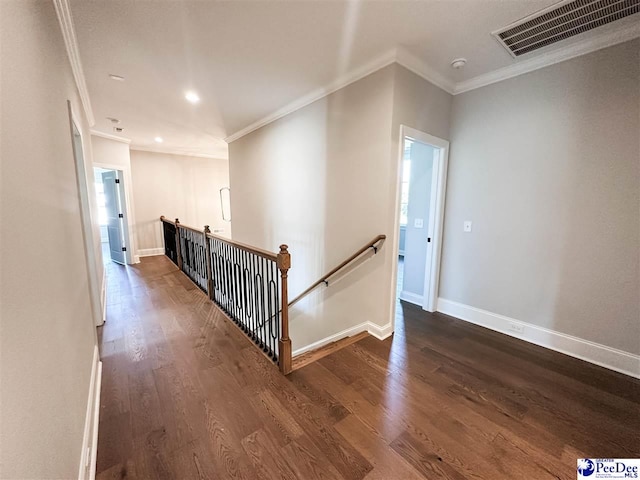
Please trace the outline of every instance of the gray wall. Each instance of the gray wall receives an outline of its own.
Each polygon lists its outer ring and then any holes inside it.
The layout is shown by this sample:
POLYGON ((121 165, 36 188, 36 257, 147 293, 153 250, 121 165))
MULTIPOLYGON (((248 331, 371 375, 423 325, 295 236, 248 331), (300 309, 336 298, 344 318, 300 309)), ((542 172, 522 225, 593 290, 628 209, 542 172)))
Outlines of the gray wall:
POLYGON ((411 162, 411 171, 409 193, 408 218, 406 230, 404 267, 403 286, 403 293, 413 294, 413 299, 418 300, 415 296, 423 297, 426 265, 427 242, 430 213, 431 188, 434 148, 415 141, 411 146, 410 158, 411 162), (423 219, 423 228, 415 228, 415 219, 423 219))
POLYGON ((203 228, 206 224, 219 235, 231 237, 231 223, 222 220, 219 189, 229 186, 228 160, 187 156, 132 150, 130 154, 135 212, 137 244, 140 250, 163 248, 162 232, 159 217, 163 215, 172 220, 178 217, 183 224, 197 228, 203 228))
POLYGON ((398 248, 396 199, 398 194, 400 125, 404 124, 447 139, 452 96, 402 67, 393 64, 229 144, 229 159, 234 239, 272 250, 282 243, 288 243, 292 256, 292 268, 289 274, 290 292, 293 297, 376 235, 387 234, 387 240, 383 249, 373 258, 344 273, 340 280, 327 289, 320 289, 295 306, 291 314, 291 338, 295 350, 367 321, 390 330, 391 309, 395 302, 395 268, 398 248))
MULTIPOLYGON (((395 224, 388 207, 396 188, 389 180, 397 172, 389 160, 394 68, 388 67, 367 77, 237 140, 229 144, 232 218, 234 239, 274 251, 282 242, 289 245, 293 263, 289 275, 291 298, 296 295, 378 234, 389 234, 395 224)), ((326 288, 319 288, 305 300, 295 305, 290 314, 291 336, 294 350, 369 320, 381 326, 388 324, 391 301, 391 268, 397 257, 387 245, 378 254, 326 288)))
POLYGON ((1 143, 0 213, 5 227, 0 230, 0 372, 0 478, 77 478, 78 474, 94 349, 96 341, 89 290, 87 286, 88 274, 80 215, 80 207, 67 104, 68 99, 77 114, 87 157, 91 155, 88 126, 83 114, 52 2, 22 0, 0 3, 0 60, 2 64, 0 101, 1 143))
POLYGON ((640 174, 639 43, 638 39, 454 97, 440 297, 634 353, 640 353, 640 174), (473 220, 473 233, 463 233, 463 220, 473 220))

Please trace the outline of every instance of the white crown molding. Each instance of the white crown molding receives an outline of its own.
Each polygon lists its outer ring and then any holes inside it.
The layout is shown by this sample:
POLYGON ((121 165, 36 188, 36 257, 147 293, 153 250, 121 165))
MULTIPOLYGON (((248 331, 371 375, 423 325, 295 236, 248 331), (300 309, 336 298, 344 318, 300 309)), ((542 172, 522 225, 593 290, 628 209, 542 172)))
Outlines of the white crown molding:
POLYGON ((229 136, 224 139, 228 144, 276 120, 296 111, 345 87, 395 62, 396 60, 396 52, 392 50, 378 57, 364 66, 347 73, 328 85, 315 90, 301 97, 270 114, 229 136))
POLYGON ((495 83, 580 56, 640 37, 640 23, 632 23, 623 28, 593 37, 589 39, 560 49, 556 49, 500 69, 457 83, 454 88, 453 93, 455 95, 495 83))
POLYGON ((436 86, 453 95, 455 88, 455 84, 443 76, 425 62, 402 48, 398 48, 396 52, 396 62, 424 79, 436 86))
POLYGON ((131 143, 131 140, 127 138, 109 134, 95 130, 91 129, 90 132, 91 135, 107 139, 124 143, 129 144, 131 143))
POLYGON ((182 150, 177 149, 165 148, 157 148, 142 146, 131 145, 130 149, 132 150, 153 153, 185 156, 192 157, 205 158, 212 159, 227 160, 228 158, 224 156, 218 156, 210 154, 200 153, 194 153, 182 150))
POLYGON ((411 71, 427 81, 449 93, 455 95, 505 80, 611 46, 640 37, 640 23, 632 23, 621 29, 596 36, 582 42, 540 54, 534 57, 461 82, 455 83, 447 79, 424 61, 401 47, 386 53, 363 67, 348 73, 326 86, 318 89, 290 103, 269 115, 228 136, 224 140, 230 143, 274 121, 298 110, 395 62, 411 71))
POLYGON ((81 61, 70 8, 68 0, 53 0, 55 8, 62 32, 65 45, 75 81, 87 120, 90 127, 95 124, 95 120, 92 109, 89 95, 84 75, 81 61))

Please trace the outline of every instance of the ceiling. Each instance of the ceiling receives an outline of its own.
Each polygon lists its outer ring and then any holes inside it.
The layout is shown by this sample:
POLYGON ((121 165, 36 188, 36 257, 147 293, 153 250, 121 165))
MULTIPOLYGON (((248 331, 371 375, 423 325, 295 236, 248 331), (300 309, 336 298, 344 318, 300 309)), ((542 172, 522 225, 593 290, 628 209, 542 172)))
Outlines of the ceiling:
MULTIPOLYGON (((135 2, 128 0, 70 0, 80 56, 96 123, 94 130, 114 135, 113 125, 106 117, 117 117, 124 132, 115 134, 130 139, 132 148, 154 149, 227 158, 227 145, 225 139, 297 101, 385 59, 399 51, 426 72, 449 90, 491 72, 509 67, 563 46, 553 46, 515 59, 491 36, 491 32, 552 4, 556 0, 324 1, 155 1, 135 2), (202 100, 196 105, 189 104, 183 96, 187 90, 195 90, 202 100), (459 56, 469 60, 462 70, 451 69, 450 62, 459 56), (107 74, 122 75, 126 81, 113 81, 107 74), (157 135, 165 139, 161 145, 153 140, 157 135)), ((597 29, 566 41, 572 43, 588 40, 597 29)), ((630 17, 600 29, 619 28, 615 24, 638 20, 630 17)))

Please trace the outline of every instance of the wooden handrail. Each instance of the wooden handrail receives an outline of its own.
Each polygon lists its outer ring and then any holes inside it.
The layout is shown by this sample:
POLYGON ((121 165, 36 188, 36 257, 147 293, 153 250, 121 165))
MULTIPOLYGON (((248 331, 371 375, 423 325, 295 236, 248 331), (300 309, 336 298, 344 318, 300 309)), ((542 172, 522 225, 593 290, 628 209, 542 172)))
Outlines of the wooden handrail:
POLYGON ((328 287, 328 279, 356 259, 372 247, 377 254, 378 247, 375 245, 386 239, 386 235, 378 235, 371 241, 330 271, 324 275, 296 297, 288 303, 289 308, 321 284, 325 283, 328 287))
MULTIPOLYGON (((277 262, 278 254, 271 252, 236 241, 232 240, 207 232, 206 235, 211 238, 216 239, 223 242, 254 254, 277 262)), ((204 235, 203 229, 194 228, 178 222, 177 227, 191 230, 204 235)), ((172 222, 168 220, 163 215, 159 219, 164 222, 176 225, 176 222, 172 222)))

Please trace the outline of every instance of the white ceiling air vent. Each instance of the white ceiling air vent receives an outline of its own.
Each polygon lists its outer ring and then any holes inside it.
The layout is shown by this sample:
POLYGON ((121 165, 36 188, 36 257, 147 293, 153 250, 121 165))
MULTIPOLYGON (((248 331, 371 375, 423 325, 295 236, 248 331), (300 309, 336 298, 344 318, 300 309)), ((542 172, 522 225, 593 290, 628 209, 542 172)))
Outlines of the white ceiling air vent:
POLYGON ((492 33, 496 38, 510 53, 514 57, 522 55, 560 41, 639 12, 640 8, 640 0, 564 0, 546 9, 522 19, 510 25, 492 33))

